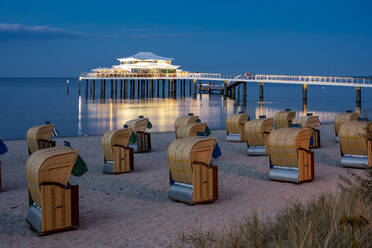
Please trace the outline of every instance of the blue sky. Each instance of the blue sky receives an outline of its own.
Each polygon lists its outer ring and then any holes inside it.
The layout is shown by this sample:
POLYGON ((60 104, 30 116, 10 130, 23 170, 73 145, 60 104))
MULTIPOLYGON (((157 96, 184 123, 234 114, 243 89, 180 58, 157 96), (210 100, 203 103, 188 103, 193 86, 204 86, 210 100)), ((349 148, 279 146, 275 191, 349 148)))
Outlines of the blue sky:
POLYGON ((239 73, 245 72, 278 74, 331 75, 372 75, 372 1, 345 1, 341 0, 319 1, 189 1, 83 1, 18 1, 4 1, 0 2, 0 76, 78 76, 80 72, 88 71, 93 68, 116 64, 116 58, 129 56, 140 51, 150 51, 162 56, 175 58, 174 63, 189 71, 239 73))

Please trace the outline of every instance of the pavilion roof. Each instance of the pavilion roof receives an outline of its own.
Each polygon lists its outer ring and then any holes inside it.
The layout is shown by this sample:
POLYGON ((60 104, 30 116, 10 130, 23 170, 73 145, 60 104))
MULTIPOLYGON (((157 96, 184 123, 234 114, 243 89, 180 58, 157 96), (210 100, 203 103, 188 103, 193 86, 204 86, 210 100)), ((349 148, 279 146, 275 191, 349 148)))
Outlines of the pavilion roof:
POLYGON ((120 58, 117 60, 122 61, 126 61, 143 60, 160 60, 169 61, 174 59, 172 58, 170 58, 159 56, 153 53, 149 52, 140 52, 136 54, 129 57, 124 58, 120 58))

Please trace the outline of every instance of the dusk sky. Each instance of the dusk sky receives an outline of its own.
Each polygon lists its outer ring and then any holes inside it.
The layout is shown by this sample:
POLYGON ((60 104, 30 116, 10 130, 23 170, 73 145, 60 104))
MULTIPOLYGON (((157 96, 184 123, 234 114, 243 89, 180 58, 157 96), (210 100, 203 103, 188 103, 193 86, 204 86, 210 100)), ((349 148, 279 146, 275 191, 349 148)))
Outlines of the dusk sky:
POLYGON ((172 1, 62 1, 4 1, 0 2, 0 77, 55 76, 76 76, 93 68, 110 66, 117 63, 116 58, 129 56, 141 51, 148 51, 162 56, 175 58, 174 64, 181 65, 182 69, 195 72, 241 73, 245 72, 275 74, 328 75, 372 75, 372 1, 345 1, 341 0, 323 1, 172 1))

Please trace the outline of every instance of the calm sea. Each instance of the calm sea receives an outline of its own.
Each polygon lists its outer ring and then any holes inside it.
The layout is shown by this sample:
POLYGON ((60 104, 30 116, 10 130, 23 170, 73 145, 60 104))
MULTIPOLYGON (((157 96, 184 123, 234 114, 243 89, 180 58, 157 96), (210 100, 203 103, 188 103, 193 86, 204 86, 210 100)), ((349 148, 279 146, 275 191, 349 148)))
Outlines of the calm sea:
MULTIPOLYGON (((355 111, 355 87, 336 87, 308 86, 308 106, 304 106, 302 99, 302 85, 264 84, 264 101, 262 105, 258 101, 258 85, 254 83, 247 85, 247 99, 246 103, 241 100, 225 99, 220 95, 199 94, 195 97, 189 96, 189 83, 186 81, 186 94, 183 98, 178 91, 177 98, 162 97, 162 91, 160 83, 160 97, 157 97, 157 87, 153 98, 137 99, 137 89, 135 99, 121 98, 119 81, 117 95, 111 98, 110 82, 106 82, 106 98, 101 100, 99 88, 100 84, 96 80, 94 98, 90 87, 86 93, 85 82, 81 84, 80 96, 79 94, 77 78, 0 78, 0 138, 5 139, 24 139, 28 128, 33 126, 42 124, 47 120, 54 123, 61 136, 94 135, 99 135, 109 130, 119 128, 127 121, 142 115, 149 118, 153 125, 153 132, 174 131, 174 122, 177 117, 191 112, 199 115, 201 120, 208 123, 210 129, 219 129, 224 128, 226 115, 245 110, 253 119, 262 113, 270 117, 276 112, 288 108, 297 111, 297 115, 303 115, 306 110, 320 116, 321 123, 327 123, 332 122, 334 114, 350 109, 355 111), (66 80, 69 80, 69 90, 67 90, 66 80)), ((369 116, 372 120, 372 89, 362 89, 362 97, 361 114, 369 116)), ((178 85, 177 90, 181 90, 178 85)))

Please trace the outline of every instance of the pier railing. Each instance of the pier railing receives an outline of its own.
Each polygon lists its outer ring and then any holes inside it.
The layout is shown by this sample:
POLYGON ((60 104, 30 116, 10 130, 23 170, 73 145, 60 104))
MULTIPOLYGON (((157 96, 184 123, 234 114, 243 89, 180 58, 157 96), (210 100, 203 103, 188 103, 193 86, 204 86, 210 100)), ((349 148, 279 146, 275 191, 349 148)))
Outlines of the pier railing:
POLYGON ((80 79, 87 79, 124 78, 134 78, 177 79, 191 79, 198 80, 221 81, 226 81, 228 85, 234 85, 240 82, 255 82, 282 83, 305 84, 328 85, 351 86, 355 85, 360 86, 372 87, 372 78, 343 77, 315 76, 280 75, 247 74, 230 74, 208 73, 183 73, 185 72, 177 73, 106 73, 88 72, 80 74, 80 79))

